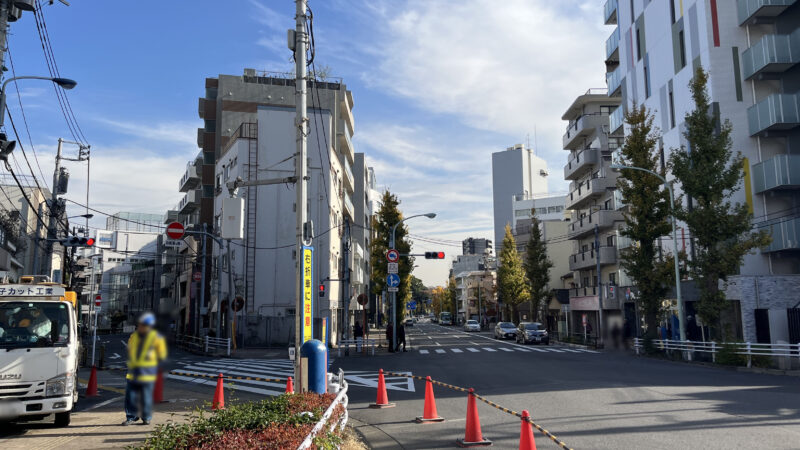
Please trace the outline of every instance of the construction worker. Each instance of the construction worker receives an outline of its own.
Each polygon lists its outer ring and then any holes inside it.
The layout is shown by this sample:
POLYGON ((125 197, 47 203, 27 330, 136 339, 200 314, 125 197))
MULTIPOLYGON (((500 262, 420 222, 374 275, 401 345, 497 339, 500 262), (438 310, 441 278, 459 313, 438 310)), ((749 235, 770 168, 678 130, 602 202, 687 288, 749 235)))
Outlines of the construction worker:
POLYGON ((158 364, 166 358, 167 352, 165 340, 153 327, 155 326, 155 316, 150 312, 142 314, 138 321, 137 328, 128 340, 128 371, 126 377, 125 408, 126 420, 121 424, 127 426, 135 423, 141 418, 143 425, 149 425, 152 417, 153 394, 154 386, 157 378, 158 364), (139 406, 141 406, 141 417, 139 414, 139 406))

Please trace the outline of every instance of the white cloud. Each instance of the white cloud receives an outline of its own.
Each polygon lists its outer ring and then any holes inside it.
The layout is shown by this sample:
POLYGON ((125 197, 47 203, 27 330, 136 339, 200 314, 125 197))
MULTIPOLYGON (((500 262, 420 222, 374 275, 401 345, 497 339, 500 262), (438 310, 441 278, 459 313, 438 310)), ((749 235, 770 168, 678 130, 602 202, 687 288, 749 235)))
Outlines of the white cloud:
POLYGON ((591 1, 592 9, 573 6, 588 6, 591 2, 556 2, 544 0, 475 0, 458 2, 411 0, 384 12, 379 28, 386 30, 377 37, 381 48, 377 69, 367 75, 366 81, 372 85, 413 101, 420 107, 438 113, 452 114, 473 128, 496 131, 521 138, 537 129, 540 146, 553 162, 563 163, 560 139, 565 126, 560 117, 575 97, 589 88, 604 86, 603 42, 611 30, 601 24, 602 7, 591 1))
POLYGON ((166 143, 176 143, 196 148, 197 130, 199 122, 195 121, 179 121, 151 124, 128 121, 115 120, 103 118, 96 118, 95 120, 102 123, 116 131, 133 137, 138 141, 149 141, 151 145, 160 146, 166 143))

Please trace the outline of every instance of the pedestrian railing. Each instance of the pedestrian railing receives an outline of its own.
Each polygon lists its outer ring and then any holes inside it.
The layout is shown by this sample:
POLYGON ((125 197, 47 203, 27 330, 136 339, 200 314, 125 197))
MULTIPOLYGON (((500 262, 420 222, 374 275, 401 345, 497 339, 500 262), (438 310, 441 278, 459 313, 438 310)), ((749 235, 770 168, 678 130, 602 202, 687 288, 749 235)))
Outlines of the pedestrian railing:
POLYGON ((223 352, 230 357, 231 341, 229 338, 218 338, 206 336, 202 337, 186 335, 177 335, 175 338, 175 344, 177 347, 191 352, 203 354, 212 354, 223 352))
POLYGON ((325 428, 338 405, 342 405, 343 409, 343 413, 337 420, 330 423, 328 431, 332 432, 338 427, 340 431, 344 429, 349 418, 347 409, 349 401, 347 395, 348 385, 345 380, 343 371, 339 368, 338 379, 339 392, 331 404, 326 410, 298 448, 298 450, 303 450, 311 448, 315 437, 325 428))
MULTIPOLYGON (((679 351, 687 353, 690 361, 693 353, 707 353, 711 355, 712 361, 716 362, 716 358, 721 349, 726 347, 732 349, 735 354, 747 356, 747 367, 752 367, 752 356, 759 356, 782 357, 790 359, 797 358, 800 362, 800 344, 769 344, 745 342, 741 343, 732 343, 730 342, 718 343, 714 341, 690 341, 668 340, 653 340, 652 344, 655 348, 666 351, 679 351)), ((634 338, 634 348, 639 355, 644 346, 644 340, 639 338, 634 338)))
MULTIPOLYGON (((337 353, 338 357, 341 357, 344 349, 346 354, 349 354, 350 349, 351 345, 357 352, 359 343, 357 339, 344 339, 339 341, 337 348, 337 353)), ((373 357, 375 353, 375 348, 377 345, 377 341, 374 339, 362 339, 360 343, 362 350, 369 349, 373 357)))
POLYGON ((210 351, 210 350, 215 349, 224 350, 227 356, 230 356, 231 350, 231 339, 227 338, 220 338, 205 336, 204 339, 204 349, 207 355, 210 351))

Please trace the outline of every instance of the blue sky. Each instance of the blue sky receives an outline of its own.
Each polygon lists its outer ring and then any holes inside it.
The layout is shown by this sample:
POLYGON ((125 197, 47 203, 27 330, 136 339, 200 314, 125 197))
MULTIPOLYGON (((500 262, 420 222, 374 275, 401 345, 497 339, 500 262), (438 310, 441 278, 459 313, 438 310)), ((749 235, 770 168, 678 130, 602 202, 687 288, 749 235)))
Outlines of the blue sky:
MULTIPOLYGON (((449 241, 492 236, 491 153, 525 141, 527 135, 550 166, 550 191, 566 190, 561 174, 567 156, 560 144, 565 125, 559 118, 572 100, 588 88, 604 86, 603 43, 613 29, 602 25, 602 0, 395 0, 312 0, 318 64, 330 66, 333 76, 342 77, 354 96, 355 146, 376 169, 379 185, 399 194, 405 214, 433 211, 440 215, 435 219, 410 222, 412 234, 449 241)), ((285 44, 286 29, 295 27, 293 0, 180 0, 166 1, 72 0, 70 8, 58 3, 44 6, 44 15, 61 75, 79 81, 68 96, 81 128, 92 145, 91 206, 110 212, 122 210, 162 213, 180 200, 177 184, 187 161, 196 154, 197 98, 204 95, 204 78, 221 74, 241 74, 244 67, 281 71, 291 70, 291 55, 285 44)), ((41 170, 50 184, 57 137, 70 137, 52 87, 42 81, 23 81, 19 87, 41 170)), ((17 75, 47 75, 46 65, 33 16, 29 12, 11 26, 9 45, 17 75)), ((429 285, 445 282, 447 263, 419 261, 416 273, 429 285)), ((72 175, 68 198, 80 201, 85 198, 85 165, 67 163, 72 175)), ((416 242, 417 251, 442 250, 454 256, 460 248, 416 242)), ((20 129, 19 108, 13 87, 7 103, 20 129)), ((103 226, 105 220, 97 217, 93 224, 103 226)))

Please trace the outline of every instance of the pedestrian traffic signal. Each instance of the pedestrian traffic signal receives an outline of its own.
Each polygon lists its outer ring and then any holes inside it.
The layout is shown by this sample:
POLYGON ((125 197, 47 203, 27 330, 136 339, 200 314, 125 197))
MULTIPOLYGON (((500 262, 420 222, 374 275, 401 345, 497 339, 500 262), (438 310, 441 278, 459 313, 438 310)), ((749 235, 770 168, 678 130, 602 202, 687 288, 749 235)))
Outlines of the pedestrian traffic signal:
POLYGON ((324 284, 320 284, 319 287, 319 292, 318 296, 320 297, 324 297, 325 295, 325 286, 324 284))
POLYGON ((92 238, 72 236, 65 238, 59 240, 62 246, 67 247, 90 247, 94 246, 95 240, 92 238))
POLYGON ((444 259, 445 257, 445 253, 443 252, 425 252, 425 258, 428 259, 444 259))

